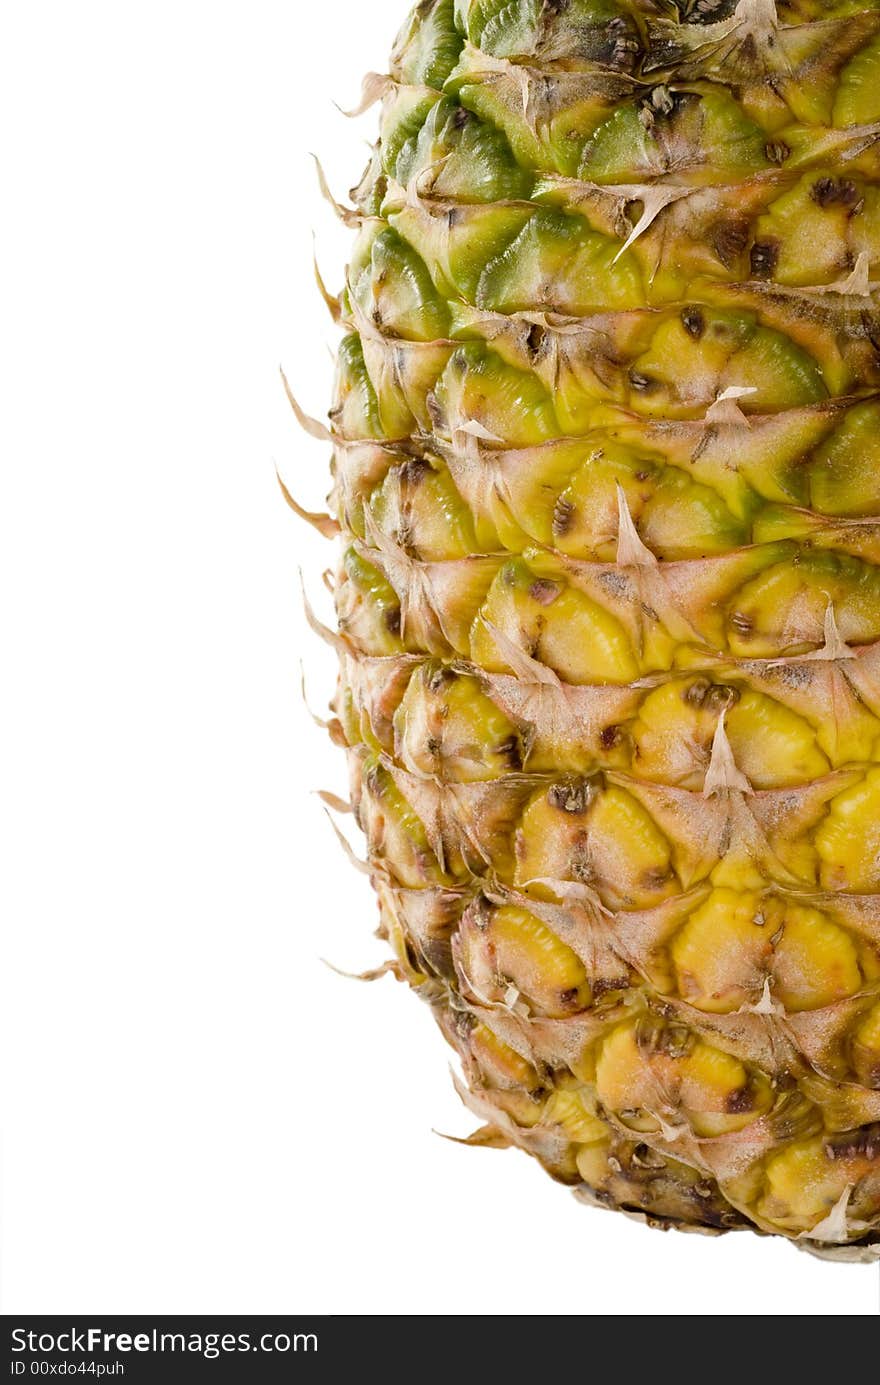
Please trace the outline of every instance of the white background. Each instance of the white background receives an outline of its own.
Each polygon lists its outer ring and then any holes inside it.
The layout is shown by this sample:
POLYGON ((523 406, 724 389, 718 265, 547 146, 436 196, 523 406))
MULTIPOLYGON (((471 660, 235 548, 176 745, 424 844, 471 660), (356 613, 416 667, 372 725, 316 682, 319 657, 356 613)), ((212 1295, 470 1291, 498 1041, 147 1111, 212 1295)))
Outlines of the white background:
POLYGON ((825 1265, 777 1241, 663 1235, 578 1204, 521 1155, 463 1149, 432 1134, 472 1129, 447 1077, 448 1051, 420 1004, 389 978, 370 987, 337 978, 320 958, 354 971, 382 960, 369 886, 344 861, 312 788, 344 788, 341 758, 312 724, 299 699, 299 658, 306 660, 311 701, 323 709, 332 690, 332 660, 303 624, 296 568, 325 614, 327 547, 283 507, 272 470, 274 456, 303 502, 318 509, 327 486, 326 449, 299 434, 282 399, 276 367, 282 361, 307 409, 321 415, 329 399, 333 330, 310 279, 312 229, 327 280, 339 284, 348 238, 318 195, 309 150, 319 150, 338 193, 359 179, 376 114, 347 123, 330 103, 355 104, 363 70, 382 67, 405 0, 46 2, 5 6, 0 79, 2 178, 3 606, 3 854, 2 1061, 4 1089, 4 1312, 331 1312, 341 1314, 870 1314, 878 1312, 877 1269, 825 1265))

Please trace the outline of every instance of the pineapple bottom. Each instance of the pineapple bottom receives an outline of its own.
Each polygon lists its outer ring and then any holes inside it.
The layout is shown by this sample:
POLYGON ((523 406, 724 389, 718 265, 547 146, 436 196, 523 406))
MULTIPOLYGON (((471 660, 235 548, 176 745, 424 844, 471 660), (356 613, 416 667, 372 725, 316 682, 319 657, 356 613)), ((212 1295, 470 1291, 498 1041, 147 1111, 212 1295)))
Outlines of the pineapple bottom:
MULTIPOLYGON (((584 966, 586 937, 577 903, 541 899, 499 886, 496 897, 464 895, 453 888, 409 888, 378 879, 383 928, 396 954, 395 971, 431 1004, 444 1034, 460 1056, 465 1080, 459 1094, 483 1123, 467 1143, 521 1148, 586 1201, 641 1217, 652 1225, 716 1233, 745 1228, 786 1237, 817 1255, 850 1260, 880 1257, 880 1006, 872 969, 847 932, 818 911, 765 896, 758 926, 756 895, 717 888, 667 929, 667 970, 657 963, 654 990, 635 983, 625 967, 584 966), (764 976, 771 975, 775 941, 779 989, 751 993, 725 976, 734 955, 742 969, 755 965, 755 944, 743 931, 747 914, 750 927, 766 938, 760 958, 764 976), (702 1011, 688 999, 703 995, 693 979, 682 985, 683 974, 713 988, 702 1011), (721 916, 736 945, 726 942, 721 916)), ((569 813, 584 806, 572 798, 569 813)))
POLYGON ((844 1131, 827 1130, 828 1113, 810 1102, 793 1080, 783 1081, 755 1070, 682 1025, 645 1010, 634 1020, 617 1006, 601 1036, 563 1067, 525 1058, 522 1020, 490 1012, 481 1017, 440 1007, 440 1024, 461 1056, 468 1082, 462 1099, 485 1123, 471 1142, 520 1148, 536 1156, 557 1180, 573 1185, 585 1201, 637 1215, 653 1226, 718 1233, 745 1228, 790 1237, 811 1252, 829 1258, 870 1260, 880 1256, 880 1121, 844 1131))

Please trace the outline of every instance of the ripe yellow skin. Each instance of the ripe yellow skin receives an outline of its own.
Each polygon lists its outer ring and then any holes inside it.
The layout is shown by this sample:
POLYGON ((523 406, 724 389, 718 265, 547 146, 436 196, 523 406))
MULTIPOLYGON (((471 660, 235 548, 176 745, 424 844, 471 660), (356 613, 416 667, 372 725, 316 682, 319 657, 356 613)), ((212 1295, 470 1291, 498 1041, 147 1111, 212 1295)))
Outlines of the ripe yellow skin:
POLYGON ((349 749, 353 798, 396 967, 430 1002, 461 1063, 485 1143, 519 1145, 590 1201, 641 1213, 653 1224, 774 1232, 844 1259, 880 1251, 880 401, 880 139, 880 0, 422 0, 403 27, 383 82, 381 136, 347 219, 358 229, 346 285, 334 310, 343 330, 332 419, 334 516, 344 552, 335 577, 342 673, 332 734, 349 749))

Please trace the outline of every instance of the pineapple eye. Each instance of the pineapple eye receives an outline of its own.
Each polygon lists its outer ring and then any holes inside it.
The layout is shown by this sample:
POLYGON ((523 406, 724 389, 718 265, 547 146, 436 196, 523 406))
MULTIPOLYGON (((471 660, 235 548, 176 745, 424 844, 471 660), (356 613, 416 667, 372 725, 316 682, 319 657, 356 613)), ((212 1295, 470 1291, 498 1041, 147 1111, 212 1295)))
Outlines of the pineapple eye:
POLYGON ((615 617, 591 598, 556 578, 540 576, 523 560, 505 565, 495 579, 471 632, 471 653, 475 661, 495 672, 509 672, 515 646, 571 684, 625 682, 637 676, 638 666, 625 630, 615 617))
POLYGON ((692 309, 689 316, 671 316, 655 332, 647 350, 638 356, 628 375, 630 402, 635 411, 653 416, 686 416, 705 412, 725 389, 734 386, 748 391, 738 402, 748 413, 771 411, 821 399, 826 393, 821 370, 812 356, 780 331, 756 324, 753 314, 701 313, 699 333, 694 331, 692 309))
POLYGON ((831 283, 845 276, 852 237, 863 201, 863 190, 852 179, 835 176, 834 172, 818 173, 811 171, 802 176, 795 185, 774 198, 757 221, 751 257, 753 275, 793 287, 831 283))
POLYGON ((533 1065, 506 1044, 485 1024, 478 1022, 469 1034, 470 1050, 480 1069, 481 1075, 488 1085, 498 1088, 520 1088, 533 1095, 540 1093, 543 1084, 541 1077, 533 1065))
POLYGON ((820 1235, 817 1239, 830 1239, 841 1234, 837 1227, 845 1228, 852 1195, 866 1175, 870 1178, 879 1152, 877 1126, 868 1126, 840 1135, 796 1142, 770 1159, 766 1167, 765 1189, 757 1207, 759 1214, 776 1229, 793 1235, 811 1232, 827 1219, 831 1222, 827 1238, 820 1235))
POLYGON ((509 313, 540 305, 555 312, 568 314, 607 309, 623 309, 637 306, 642 296, 639 272, 627 257, 618 258, 618 242, 591 229, 584 218, 543 210, 532 217, 514 242, 484 268, 477 294, 478 306, 509 313))
POLYGON ((378 569, 352 548, 346 553, 344 561, 344 578, 338 589, 337 605, 341 628, 360 644, 368 653, 389 654, 403 649, 400 600, 397 594, 378 569))
MULTIPOLYGON (((701 1011, 726 1013, 759 1005, 768 998, 789 1013, 823 1008, 856 994, 864 983, 858 948, 847 932, 818 910, 747 891, 718 888, 695 911, 673 940, 670 948, 679 994, 701 1011)), ((876 954, 866 959, 870 971, 877 967, 876 954)))
POLYGON ((649 908, 675 893, 675 873, 669 844, 648 813, 634 797, 617 786, 599 787, 593 780, 555 784, 547 793, 536 796, 525 810, 516 840, 516 883, 538 894, 565 893, 564 882, 572 881, 591 887, 611 907, 649 908))
POLYGON ((392 73, 399 82, 416 87, 427 87, 440 90, 457 62, 464 40, 455 22, 455 0, 436 0, 434 4, 417 6, 397 38, 392 55, 392 73))
POLYGON ((684 1119, 696 1135, 710 1138, 744 1128, 759 1118, 770 1107, 772 1096, 766 1079, 750 1073, 736 1058, 699 1040, 686 1031, 642 1027, 637 1022, 615 1028, 602 1043, 596 1069, 596 1091, 601 1104, 616 1115, 627 1128, 648 1134, 666 1130, 684 1119))
POLYGON ((514 725, 485 693, 476 678, 456 673, 447 666, 427 664, 412 677, 394 718, 395 748, 402 763, 413 772, 454 782, 471 783, 491 780, 503 774, 516 772, 521 766, 522 753, 521 739, 514 725))
POLYGON ((810 466, 810 490, 813 506, 821 513, 830 515, 857 516, 876 514, 880 506, 880 406, 874 403, 859 404, 847 411, 830 437, 816 451, 810 466))
POLYGON ((393 337, 416 341, 429 341, 447 336, 450 324, 449 308, 435 288, 426 267, 414 250, 390 226, 378 232, 372 226, 370 236, 350 270, 350 291, 364 318, 393 337))
POLYGON ((710 166, 714 172, 737 176, 766 167, 765 141, 759 128, 724 90, 682 91, 659 86, 646 101, 621 105, 585 146, 580 174, 602 184, 640 182, 669 173, 674 168, 682 171, 710 166))
POLYGON ((549 1017, 560 1018, 585 1010, 591 1004, 591 991, 582 959, 539 918, 524 908, 506 905, 492 909, 478 921, 463 927, 460 942, 460 960, 465 983, 485 999, 514 1009, 518 1006, 549 1017))
POLYGON ((880 768, 868 772, 860 783, 846 790, 831 801, 827 816, 817 830, 815 836, 816 848, 821 861, 821 879, 824 888, 872 892, 880 885, 880 768))

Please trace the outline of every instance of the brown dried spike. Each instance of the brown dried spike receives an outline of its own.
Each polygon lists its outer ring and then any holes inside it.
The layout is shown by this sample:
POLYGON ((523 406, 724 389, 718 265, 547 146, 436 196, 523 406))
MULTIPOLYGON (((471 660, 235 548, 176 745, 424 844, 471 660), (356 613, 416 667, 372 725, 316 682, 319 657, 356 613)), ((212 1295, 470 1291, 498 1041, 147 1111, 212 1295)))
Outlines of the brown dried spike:
POLYGON ((334 438, 332 433, 324 424, 308 415, 302 410, 292 391, 283 369, 279 366, 279 371, 288 401, 301 428, 310 436, 320 441, 333 442, 334 438))
POLYGON ((326 513, 308 511, 299 505, 286 486, 276 465, 276 477, 285 500, 289 507, 302 519, 308 523, 326 538, 330 539, 338 537, 341 531, 339 524, 333 517, 326 513))

